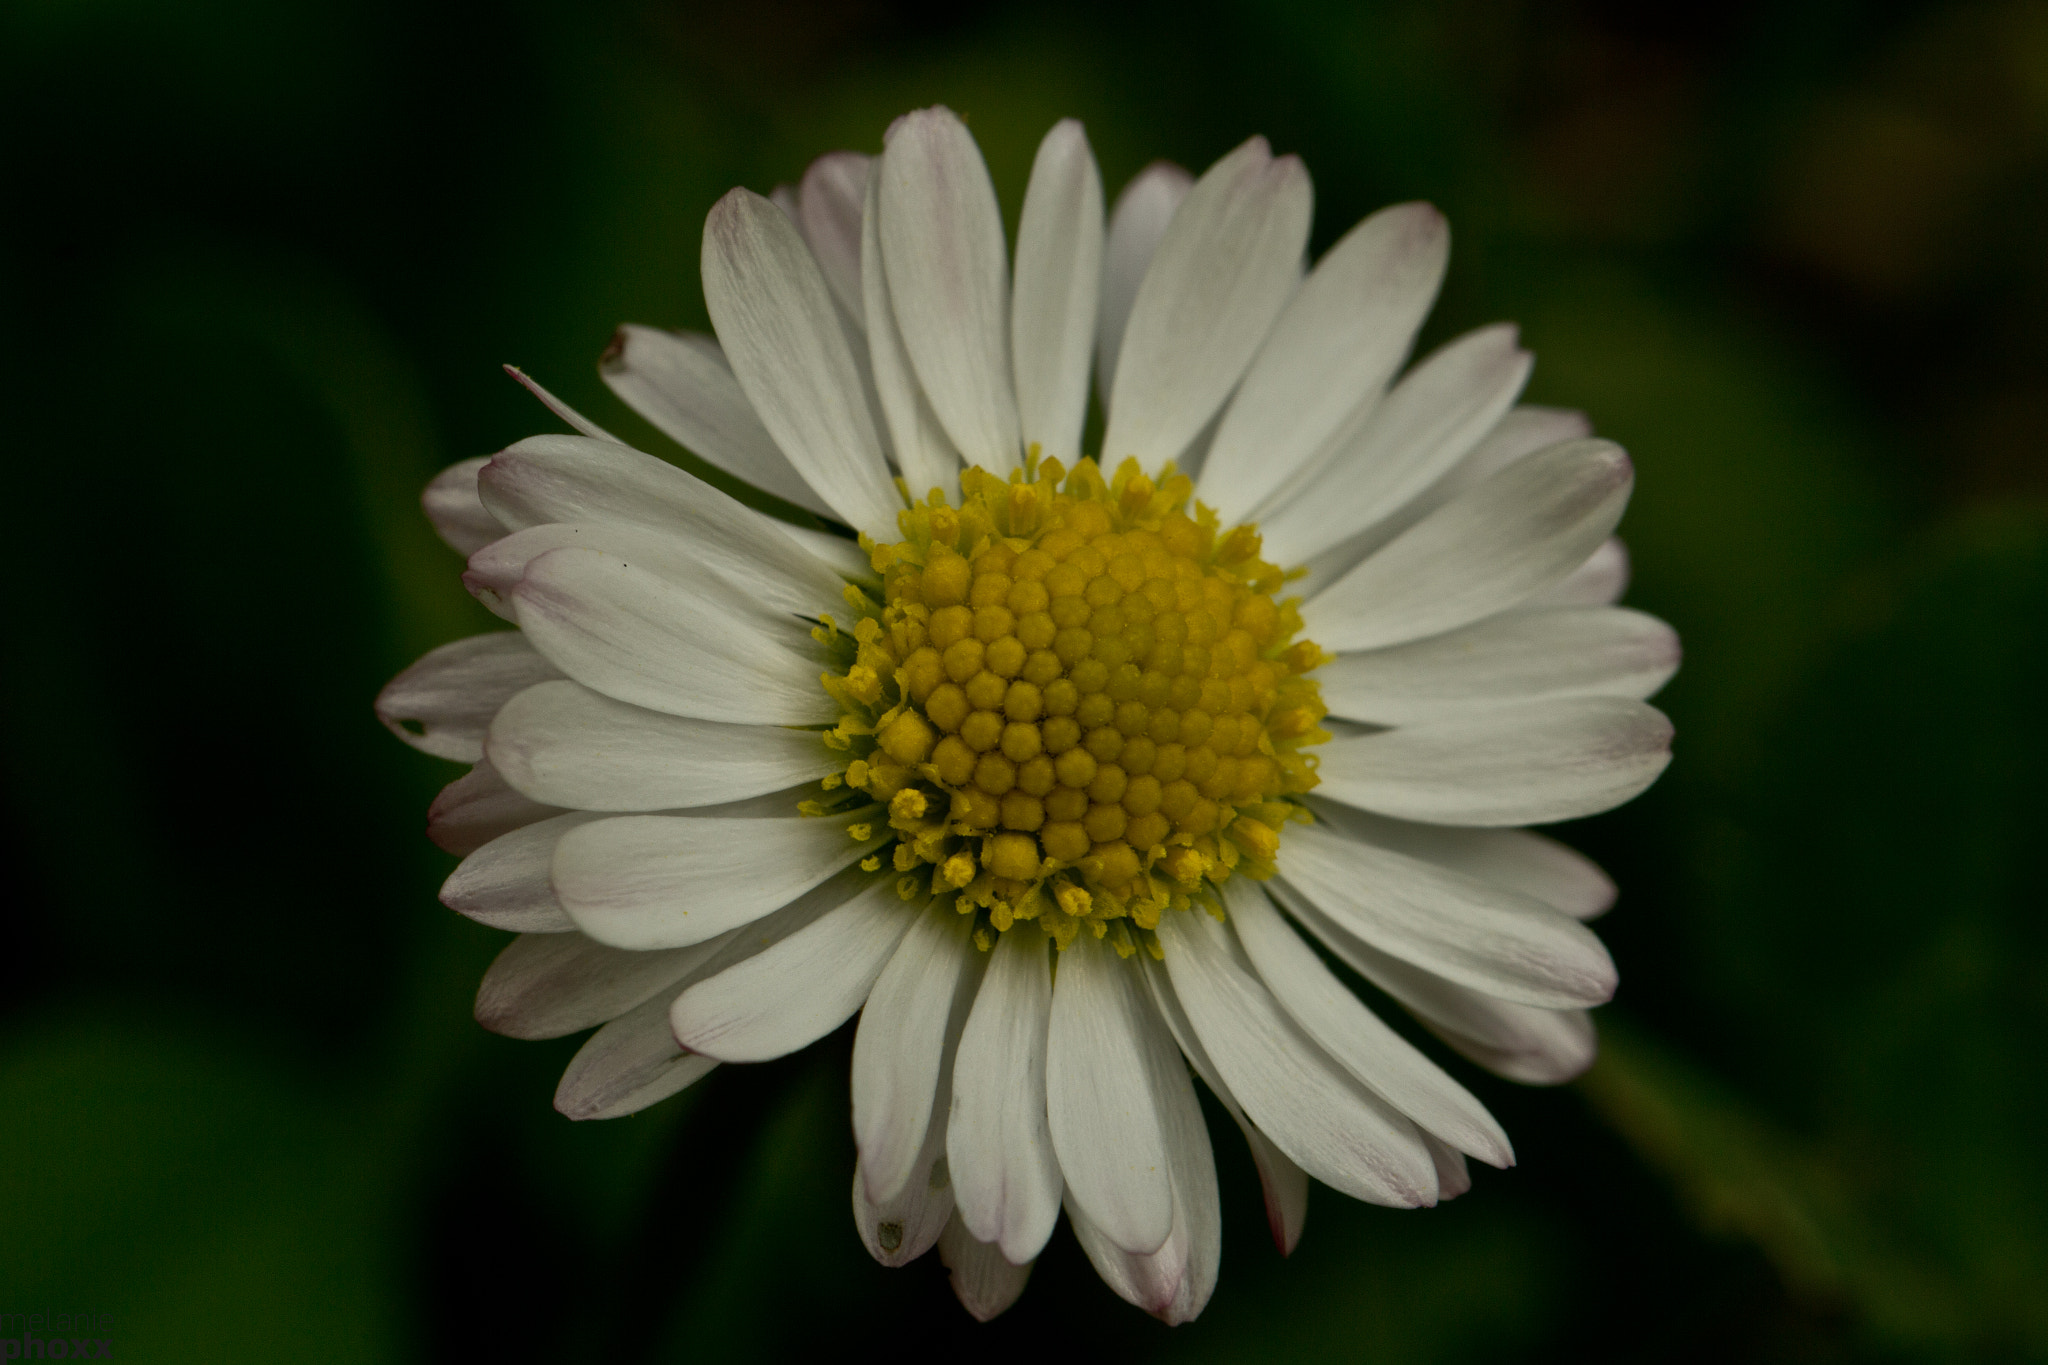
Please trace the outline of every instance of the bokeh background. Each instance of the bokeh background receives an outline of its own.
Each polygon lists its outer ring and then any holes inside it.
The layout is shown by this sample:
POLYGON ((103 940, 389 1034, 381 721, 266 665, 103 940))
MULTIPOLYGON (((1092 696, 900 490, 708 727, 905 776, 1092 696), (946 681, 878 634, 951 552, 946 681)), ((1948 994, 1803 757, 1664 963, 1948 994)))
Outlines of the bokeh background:
POLYGON ((1518 4, 1046 3, 304 0, 9 0, 0 10, 6 525, 4 690, 6 945, 0 956, 0 1311, 110 1313, 116 1358, 165 1361, 766 1360, 870 1349, 889 1357, 1343 1361, 2048 1359, 2048 899, 2041 888, 2048 705, 2048 7, 2023 3, 1518 4), (608 397, 593 364, 618 321, 704 326, 696 260, 704 212, 733 183, 765 191, 831 147, 875 150, 891 116, 940 101, 969 117, 1013 218, 1037 138, 1060 115, 1085 119, 1111 191, 1154 156, 1199 168, 1253 131, 1305 157, 1318 185, 1317 249, 1381 203, 1428 197, 1453 221, 1452 274, 1425 343, 1511 317, 1539 358, 1530 398, 1587 409, 1637 460, 1631 601, 1680 627, 1689 659, 1662 701, 1678 723, 1677 762, 1644 800, 1561 833, 1606 862, 1625 890, 1602 930, 1623 969, 1596 1070, 1562 1090, 1518 1089, 1435 1050, 1508 1124, 1522 1164, 1431 1213, 1361 1207, 1321 1190, 1292 1261, 1272 1250, 1242 1145, 1218 1127, 1227 1228, 1221 1287, 1199 1323, 1170 1331, 1112 1298, 1062 1229, 1016 1310, 984 1328, 956 1309, 935 1258, 893 1273, 870 1263, 850 1226, 845 1031, 807 1055, 712 1078, 638 1118, 571 1126, 548 1103, 574 1042, 518 1044, 478 1030, 468 1005, 500 938, 435 903, 450 861, 421 836, 426 800, 454 771, 389 739, 368 707, 380 683, 429 646, 490 626, 417 511, 417 489, 440 466, 558 425, 497 370, 514 360, 612 428, 687 462, 608 397))

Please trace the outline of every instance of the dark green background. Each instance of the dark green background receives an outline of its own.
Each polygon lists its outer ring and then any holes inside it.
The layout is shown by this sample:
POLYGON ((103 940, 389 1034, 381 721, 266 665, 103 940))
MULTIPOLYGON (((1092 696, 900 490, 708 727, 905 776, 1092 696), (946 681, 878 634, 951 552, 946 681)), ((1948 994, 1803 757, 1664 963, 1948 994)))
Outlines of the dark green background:
POLYGON ((476 5, 288 0, 11 0, 0 12, 4 273, 6 942, 0 974, 0 1311, 111 1312, 117 1360, 791 1359, 870 1349, 890 1359, 1681 1360, 2048 1359, 2048 937, 2040 862, 2047 619, 2048 10, 2038 4, 1490 5, 1179 4, 1129 7, 843 3, 476 5), (935 1259, 892 1273, 866 1259, 847 1212, 846 1034, 788 1062, 723 1072, 639 1118, 572 1127, 548 1103, 573 1043, 515 1044, 474 1027, 468 1003, 500 936, 440 909, 422 810, 451 770, 390 740, 369 714, 375 688, 426 647, 489 625, 416 510, 417 487, 441 465, 558 426, 495 368, 515 360, 613 428, 674 455, 603 392, 592 363, 618 321, 703 325, 696 259, 704 211, 732 183, 766 190, 830 147, 873 149, 895 113, 941 100, 970 118, 1013 216, 1037 137, 1062 114, 1085 118, 1111 190, 1155 155, 1199 168, 1252 131, 1304 156, 1317 180, 1317 247, 1380 203, 1427 196, 1451 215, 1456 250, 1431 339, 1509 316, 1539 357, 1531 398, 1584 408, 1637 459, 1632 601, 1680 627, 1689 660, 1663 700, 1678 724, 1677 762, 1643 801, 1565 833, 1606 862, 1625 890, 1603 931, 1624 973, 1599 1068, 1573 1088, 1524 1090, 1449 1063, 1509 1125, 1522 1165, 1432 1213, 1363 1208, 1319 1190, 1297 1255, 1273 1253, 1238 1137, 1218 1126, 1227 1230, 1221 1287, 1199 1323, 1170 1332, 1110 1296, 1062 1230, 1016 1311, 979 1328, 955 1308, 935 1259))

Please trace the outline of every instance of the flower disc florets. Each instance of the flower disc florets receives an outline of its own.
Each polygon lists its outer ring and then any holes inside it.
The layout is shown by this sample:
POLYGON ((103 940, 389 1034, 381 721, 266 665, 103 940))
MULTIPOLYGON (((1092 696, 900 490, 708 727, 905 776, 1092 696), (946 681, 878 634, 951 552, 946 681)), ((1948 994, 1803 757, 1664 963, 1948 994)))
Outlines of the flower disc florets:
POLYGON ((1036 920, 1064 947, 1084 923, 1126 951, 1149 940, 1163 910, 1187 908, 1234 872, 1270 876, 1284 824, 1302 809, 1294 799, 1317 782, 1308 746, 1324 740, 1322 699, 1309 674, 1326 656, 1304 639, 1293 601, 1275 601, 1284 574, 1260 558, 1258 534, 1243 526, 1220 537, 1207 507, 1188 515, 1192 482, 1168 467, 1157 484, 1128 459, 1111 482, 1087 459, 1070 471, 1048 458, 1002 479, 975 468, 963 472, 960 508, 938 493, 899 515, 900 544, 863 543, 883 581, 883 602, 849 592, 860 614, 850 642, 828 621, 818 637, 848 656, 846 670, 822 681, 848 712, 828 739, 854 753, 842 780, 886 805, 903 892, 956 895, 961 910, 983 914, 982 943, 1021 920, 1036 920))

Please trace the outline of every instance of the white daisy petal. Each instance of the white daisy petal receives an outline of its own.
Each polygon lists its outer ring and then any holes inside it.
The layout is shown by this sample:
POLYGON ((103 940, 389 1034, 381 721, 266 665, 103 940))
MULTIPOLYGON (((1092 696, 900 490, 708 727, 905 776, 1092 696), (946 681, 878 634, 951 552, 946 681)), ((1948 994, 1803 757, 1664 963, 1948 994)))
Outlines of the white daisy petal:
POLYGON ((1290 1255, 1299 1241, 1307 1212, 1308 1175, 1252 1123, 1204 1050, 1172 988, 1166 969, 1148 956, 1141 962, 1153 1002, 1183 1055, 1235 1120, 1251 1149, 1260 1179, 1272 1237, 1282 1256, 1290 1255))
POLYGON ((1108 468, 1133 455, 1150 468, 1180 455, 1222 406, 1296 288, 1313 208, 1308 175, 1296 157, 1273 158, 1263 138, 1253 138, 1220 160, 1196 183, 1160 241, 1134 302, 1117 361, 1102 459, 1108 468))
POLYGON ((850 839, 847 818, 792 815, 771 817, 726 817, 706 815, 631 815, 606 818, 568 832, 555 850, 550 877, 558 900, 577 927, 602 943, 637 950, 675 947, 703 941, 784 906, 880 845, 882 838, 850 839))
POLYGON ((1319 820, 1329 822, 1351 836, 1535 898, 1579 920, 1592 919, 1611 908, 1618 892, 1612 880, 1590 859, 1554 839, 1523 829, 1453 827, 1396 820, 1311 796, 1307 802, 1319 820))
POLYGON ((1584 1074, 1597 1059, 1598 1037, 1590 1012, 1583 1010, 1548 1011, 1497 1000, 1424 976, 1411 990, 1417 1002, 1410 1006, 1446 1043, 1477 1064, 1510 1081, 1532 1085, 1562 1085, 1584 1074), (1483 1024, 1473 1024, 1473 1033, 1486 1032, 1485 1038, 1457 1032, 1441 1018, 1476 1016, 1483 1024))
POLYGON ((429 807, 427 832, 430 839, 445 852, 464 857, 504 834, 562 813, 560 808, 535 802, 513 789, 486 759, 473 766, 470 772, 445 786, 429 807))
POLYGON ((879 1205, 891 1202, 910 1184, 932 1125, 943 1122, 948 1105, 935 1103, 986 963, 970 939, 974 917, 958 915, 949 904, 934 903, 919 914, 872 988, 855 1037, 851 1080, 853 1125, 868 1197, 879 1205))
MULTIPOLYGON (((796 225, 817 261, 833 299, 861 384, 868 412, 873 415, 879 406, 866 330, 862 277, 862 218, 873 159, 857 152, 836 152, 819 158, 808 168, 797 196, 796 225)), ((894 459, 886 431, 878 431, 885 457, 894 459)))
POLYGON ((1320 825, 1289 830, 1283 880, 1346 930, 1375 947, 1457 983, 1507 999, 1544 1008, 1571 1008, 1604 1002, 1613 993, 1616 972, 1599 938, 1577 921, 1532 898, 1354 838, 1320 825))
POLYGON ((1449 1200, 1469 1191, 1471 1187, 1471 1179, 1464 1154, 1425 1132, 1425 1141, 1436 1164, 1439 1187, 1439 1201, 1449 1200))
POLYGON ((1343 576, 1367 557, 1463 491, 1529 454, 1560 442, 1583 439, 1591 435, 1591 425, 1581 413, 1522 404, 1509 410, 1485 437, 1430 486, 1375 523, 1353 531, 1331 547, 1306 559, 1303 584, 1307 598, 1343 576))
POLYGON ((1609 442, 1592 440, 1556 446, 1515 463, 1441 507, 1311 599, 1302 610, 1306 632, 1325 648, 1340 652, 1382 647, 1449 631, 1514 606, 1557 582, 1588 556, 1619 520, 1631 490, 1632 472, 1626 454, 1609 442))
POLYGON ((1214 1287, 1220 1262, 1221 1218, 1213 1156, 1200 1107, 1187 1068, 1161 1020, 1147 1008, 1134 1044, 1156 1100, 1165 1144, 1172 1205, 1171 1231, 1157 1251, 1136 1255, 1118 1246, 1076 1203, 1071 1188, 1066 1203, 1077 1239, 1105 1282, 1123 1298, 1173 1326, 1194 1319, 1206 1305, 1214 1287))
POLYGON ((1062 953, 1052 999, 1047 1048, 1047 1108, 1053 1144, 1072 1199, 1111 1243, 1126 1252, 1146 1256, 1160 1249, 1172 1227, 1172 1199, 1162 1121, 1140 1049, 1150 1010, 1140 991, 1136 967, 1119 959, 1111 948, 1084 932, 1062 953))
POLYGON ((512 590, 526 574, 526 566, 545 554, 565 548, 610 548, 610 554, 643 559, 638 552, 650 547, 656 559, 670 559, 676 547, 661 536, 653 536, 653 545, 630 526, 572 526, 566 522, 550 522, 545 526, 530 526, 488 543, 470 558, 463 572, 463 588, 494 615, 518 625, 518 608, 512 605, 512 590))
POLYGON ((487 608, 508 621, 518 620, 512 594, 534 559, 552 550, 566 548, 603 550, 680 585, 697 585, 715 578, 719 595, 742 602, 749 614, 760 614, 794 629, 794 620, 813 618, 823 603, 838 601, 847 579, 872 579, 872 571, 856 545, 831 534, 772 524, 770 544, 783 558, 742 559, 713 544, 669 530, 622 522, 566 523, 539 524, 511 533, 470 555, 463 577, 464 586, 487 608))
POLYGON ((838 718, 838 706, 815 684, 818 666, 786 631, 761 619, 743 598, 681 588, 654 573, 597 550, 566 547, 531 560, 513 598, 523 634, 570 677, 612 698, 672 714, 738 724, 797 725, 829 724, 838 718))
POLYGON ((1250 961, 1279 1004, 1331 1058, 1429 1134, 1495 1166, 1513 1165, 1512 1148, 1503 1130, 1476 1098, 1375 1016, 1329 969, 1262 894, 1253 889, 1230 899, 1232 925, 1250 961))
POLYGON ((950 1273, 950 1282, 961 1304, 978 1322, 989 1322, 1006 1310, 1021 1296, 1031 1271, 1031 1263, 1013 1265, 994 1244, 980 1242, 968 1231, 956 1212, 937 1239, 940 1256, 950 1273))
POLYGON ((556 1038, 607 1023, 678 981, 719 950, 721 940, 660 952, 631 952, 605 946, 576 933, 521 934, 500 953, 482 979, 475 1006, 475 1017, 485 1028, 505 1036, 526 1039, 556 1038))
POLYGON ((806 1046, 835 1029, 858 1010, 914 918, 886 877, 772 948, 689 987, 676 999, 669 1016, 678 1041, 692 1050, 728 1061, 760 1061, 782 1056, 806 1046))
POLYGON ((1518 346, 1515 328, 1503 325, 1479 329, 1444 346, 1404 376, 1352 429, 1343 433, 1323 462, 1260 514, 1266 554, 1276 562, 1292 564, 1310 559, 1392 515, 1452 469, 1507 412, 1526 381, 1533 358, 1518 346))
POLYGON ((517 531, 552 523, 600 526, 611 532, 635 529, 660 535, 670 543, 669 555, 691 561, 778 610, 814 612, 819 601, 835 602, 844 584, 832 568, 796 544, 779 523, 743 505, 678 468, 629 448, 569 437, 542 437, 520 442, 495 457, 479 477, 483 500, 507 526, 517 531))
POLYGON ((1508 612, 1443 635, 1379 650, 1342 655, 1315 673, 1325 702, 1334 716, 1385 725, 1455 718, 1478 708, 1572 696, 1608 696, 1640 700, 1654 694, 1676 671, 1679 661, 1679 638, 1669 626, 1645 614, 1618 608, 1597 607, 1508 612))
POLYGON ((860 1158, 856 1158, 851 1199, 857 1227, 870 1254, 883 1266, 899 1267, 923 1255, 957 1219, 946 1151, 949 1105, 943 1100, 950 1090, 958 1039, 966 1017, 978 968, 972 963, 954 985, 951 1011, 943 1020, 938 1072, 924 1134, 900 1189, 881 1202, 871 1199, 869 1182, 860 1158))
POLYGON ((1414 503, 1427 511, 1530 454, 1562 442, 1587 439, 1593 435, 1592 424, 1583 412, 1522 403, 1510 409, 1458 463, 1414 503))
POLYGON ((1036 1257, 1052 1234, 1060 1208, 1062 1177, 1049 1134, 1046 1104, 1046 1053, 1053 984, 1047 939, 1037 928, 1024 923, 1003 933, 989 955, 989 963, 964 1031, 956 1061, 947 1140, 948 1161, 959 1215, 976 1238, 998 1243, 1008 1260, 1021 1265, 1036 1257))
POLYGON ((860 1158, 856 1158, 851 1199, 857 1227, 870 1254, 883 1266, 899 1267, 925 1254, 957 1219, 946 1149, 949 1109, 944 1097, 950 1093, 958 1040, 965 1021, 979 967, 971 963, 955 983, 951 1011, 943 1020, 938 1072, 923 1139, 911 1162, 908 1175, 899 1191, 880 1202, 870 1199, 869 1182, 860 1158))
POLYGON ((897 1268, 919 1258, 939 1242, 946 1228, 957 1222, 944 1152, 945 1118, 943 1107, 935 1105, 925 1143, 918 1154, 910 1177, 898 1194, 881 1204, 869 1199, 866 1175, 856 1158, 852 1189, 852 1202, 857 1229, 872 1257, 884 1267, 897 1268))
MULTIPOLYGON (((734 969, 800 935, 874 887, 876 875, 851 865, 771 913, 709 940, 717 950, 701 960, 666 996, 672 1002, 683 990, 734 969)), ((787 805, 783 801, 735 803, 718 809, 754 815, 771 814, 787 805)))
POLYGON ((1560 1084, 1582 1074, 1594 1060, 1597 1045, 1589 1014, 1583 1010, 1550 1010, 1511 1002, 1464 987, 1374 948, 1347 931, 1278 878, 1266 884, 1290 913, 1342 960, 1413 1013, 1456 1050, 1510 1080, 1531 1084, 1560 1084))
POLYGON ((624 445, 618 438, 574 409, 516 366, 508 364, 503 367, 506 373, 539 400, 549 410, 584 437, 615 445, 624 445))
POLYGON ((1585 439, 1592 434, 1592 426, 1583 413, 1525 404, 1510 409, 1484 438, 1431 485, 1376 522, 1355 530, 1330 548, 1308 557, 1304 564, 1306 596, 1312 596, 1458 494, 1527 455, 1561 442, 1585 439))
POLYGON ((862 282, 866 305, 867 333, 877 395, 904 480, 914 500, 922 501, 934 487, 941 489, 950 504, 958 504, 960 456, 920 386, 898 325, 881 252, 880 176, 869 177, 862 231, 862 282))
POLYGON ((1199 480, 1205 464, 1210 446, 1221 423, 1223 414, 1219 411, 1184 450, 1175 462, 1179 472, 1186 474, 1192 480, 1199 480))
POLYGON ((970 133, 951 110, 935 107, 907 114, 892 128, 880 167, 880 245, 896 322, 921 385, 946 432, 967 461, 1001 474, 1019 464, 1017 404, 1010 379, 1007 252, 1000 210, 983 159, 970 133))
POLYGON ((1242 520, 1313 459, 1356 409, 1373 404, 1405 357, 1440 285, 1448 257, 1448 232, 1441 214, 1425 203, 1390 207, 1362 221, 1325 254, 1281 315, 1227 410, 1202 468, 1197 496, 1216 509, 1225 527, 1242 520))
POLYGON ((499 836, 467 856, 444 883, 439 896, 443 904, 467 917, 495 928, 524 932, 559 933, 575 928, 555 895, 549 876, 554 850, 566 832, 601 817, 589 812, 569 812, 521 827, 499 836))
POLYGON ((777 529, 806 551, 824 562, 844 580, 872 580, 875 576, 869 556, 860 549, 857 542, 835 532, 788 525, 778 525, 777 529))
MULTIPOLYGON (((1257 1125, 1310 1175, 1355 1198, 1396 1207, 1425 1206, 1436 1200, 1434 1166, 1412 1121, 1357 1083, 1310 1039, 1274 1000, 1224 926, 1200 911, 1164 914, 1158 931, 1172 985, 1206 1051, 1257 1125)), ((1253 883, 1234 877, 1223 890, 1233 916, 1238 902, 1261 894, 1253 883)))
POLYGON ((1533 607, 1604 606, 1617 602, 1626 590, 1630 579, 1630 559, 1624 543, 1617 538, 1609 537, 1581 564, 1555 585, 1530 599, 1527 605, 1533 607))
POLYGON ((737 188, 714 205, 704 233, 703 274, 706 304, 741 388, 789 461, 844 522, 887 541, 894 540, 900 500, 890 478, 856 363, 817 263, 789 220, 759 195, 737 188))
MULTIPOLYGON (((689 983, 709 979, 765 953, 804 931, 865 893, 876 884, 875 874, 851 865, 770 913, 716 939, 723 946, 692 973, 689 983)), ((772 800, 734 803, 719 810, 736 813, 735 818, 778 818, 788 802, 772 800)))
POLYGON ((558 806, 597 811, 652 811, 703 806, 785 789, 822 778, 842 766, 816 732, 777 727, 730 725, 670 715, 616 701, 574 682, 558 681, 526 689, 496 714, 486 747, 492 763, 511 785, 532 798, 558 806))
POLYGON ((1194 183, 1192 175, 1177 165, 1162 161, 1147 166, 1121 190, 1111 211, 1105 247, 1096 350, 1096 384, 1101 400, 1106 406, 1113 388, 1114 372, 1130 313, 1150 262, 1172 218, 1194 183))
POLYGON ((556 1109, 572 1120, 610 1119, 629 1115, 669 1097, 696 1082, 719 1064, 713 1059, 684 1051, 676 1044, 667 1022, 668 993, 663 991, 598 1030, 575 1055, 559 1083, 554 1102, 556 1109))
POLYGON ((1179 1296, 1188 1267, 1180 1247, 1167 1241, 1154 1253, 1138 1255, 1123 1250, 1089 1219, 1085 1211, 1078 1205, 1070 1188, 1065 1195, 1064 1206, 1073 1234, 1104 1283, 1123 1300, 1149 1312, 1172 1305, 1179 1296))
POLYGON ((1100 175, 1081 123, 1069 118, 1058 123, 1040 143, 1024 201, 1018 234, 1010 344, 1023 445, 1070 464, 1079 456, 1102 276, 1105 233, 1100 175))
MULTIPOLYGON (((795 630, 797 618, 815 613, 824 597, 820 583, 804 584, 793 578, 760 571, 744 577, 734 572, 734 564, 675 534, 630 524, 547 523, 521 529, 472 554, 462 578, 465 587, 486 607, 506 620, 518 621, 513 594, 534 560, 551 551, 568 548, 602 551, 679 585, 699 585, 711 578, 718 596, 743 604, 748 615, 761 615, 795 630)), ((806 576, 834 574, 831 569, 792 544, 789 552, 803 560, 806 576)))
POLYGON ((422 494, 422 508, 442 540, 458 553, 466 556, 505 534, 506 530, 482 504, 478 491, 477 475, 491 458, 484 456, 464 460, 448 467, 429 482, 422 494))
POLYGON ((1592 815, 1633 799, 1649 786, 1670 762, 1671 724, 1659 711, 1642 702, 1616 697, 1577 697, 1502 706, 1372 734, 1332 740, 1320 749, 1320 795, 1381 814, 1428 823, 1497 826, 1545 823, 1592 815))
POLYGON ((565 1072, 556 1105, 573 1119, 617 1117, 656 1102, 710 1070, 714 1059, 682 1049, 673 1035, 669 1016, 676 996, 695 982, 736 967, 803 933, 874 883, 874 877, 850 869, 766 917, 702 943, 673 951, 615 953, 577 934, 549 935, 564 944, 553 958, 537 946, 524 965, 550 968, 486 990, 479 1000, 480 1017, 538 1033, 585 1026, 629 1003, 627 995, 645 996, 590 1040, 565 1072), (578 954, 593 954, 592 967, 616 964, 599 977, 576 969, 585 962, 578 954), (669 978, 650 993, 642 989, 650 974, 669 978))
POLYGON ((440 757, 473 764, 483 758, 483 743, 491 718, 509 697, 535 683, 559 677, 562 673, 517 632, 499 632, 470 637, 434 649, 386 685, 374 702, 376 714, 392 733, 419 750, 440 757))
POLYGON ((825 518, 838 516, 804 480, 781 451, 742 390, 715 338, 698 333, 666 331, 629 324, 621 326, 600 361, 600 375, 614 393, 658 430, 723 472, 825 518))
POLYGON ((1102 250, 1102 310, 1096 319, 1096 394, 1107 408, 1116 377, 1116 358, 1124 343, 1124 327, 1130 323, 1130 306, 1139 299, 1139 289, 1167 227, 1194 186, 1194 177, 1172 162, 1154 162, 1126 183, 1110 207, 1110 229, 1102 250))
POLYGON ((796 221, 819 266, 836 302, 857 326, 863 322, 864 308, 861 275, 861 223, 871 159, 859 152, 841 151, 818 157, 807 169, 798 192, 796 221))

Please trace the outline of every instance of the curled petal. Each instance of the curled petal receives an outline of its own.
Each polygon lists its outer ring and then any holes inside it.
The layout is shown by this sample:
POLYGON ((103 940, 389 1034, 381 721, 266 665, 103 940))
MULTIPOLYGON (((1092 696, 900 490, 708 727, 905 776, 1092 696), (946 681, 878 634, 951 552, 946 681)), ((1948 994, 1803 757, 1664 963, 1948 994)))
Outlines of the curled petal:
POLYGON ((988 1322, 1011 1307, 1024 1290, 1034 1262, 1018 1265, 1010 1263, 995 1244, 976 1241, 956 1214, 943 1228, 938 1240, 940 1256, 950 1273, 950 1282, 963 1307, 979 1322, 988 1322))
POLYGON ((428 813, 428 836, 436 845, 452 855, 467 856, 504 834, 565 812, 560 808, 535 802, 512 788, 486 759, 473 766, 469 773, 445 786, 432 803, 428 813))
POLYGON ((422 494, 422 507, 437 533, 453 549, 464 557, 505 534, 506 530, 483 504, 478 492, 477 476, 489 461, 489 457, 476 457, 453 464, 431 480, 422 494))
POLYGON ((433 650, 386 685, 375 701, 375 713, 391 732, 414 747, 436 756, 473 764, 482 760, 485 736, 492 718, 505 702, 527 687, 562 674, 518 632, 499 632, 461 639, 433 650))

